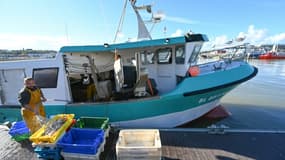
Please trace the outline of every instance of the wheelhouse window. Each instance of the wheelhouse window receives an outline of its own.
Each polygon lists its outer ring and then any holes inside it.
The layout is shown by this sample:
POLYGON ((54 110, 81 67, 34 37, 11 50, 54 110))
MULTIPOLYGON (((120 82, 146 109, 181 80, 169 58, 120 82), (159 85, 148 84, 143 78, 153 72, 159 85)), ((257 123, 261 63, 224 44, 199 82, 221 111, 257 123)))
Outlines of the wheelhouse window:
POLYGON ((39 68, 37 69, 33 69, 33 78, 35 81, 37 86, 41 88, 55 88, 57 87, 58 71, 60 69, 56 68, 39 68))
POLYGON ((170 48, 164 48, 166 49, 161 49, 157 50, 158 59, 156 60, 158 60, 157 63, 160 64, 171 64, 172 62, 172 49, 170 48))
POLYGON ((156 55, 152 52, 147 52, 146 57, 147 64, 154 64, 154 55, 156 55))
POLYGON ((197 62, 198 55, 200 51, 201 47, 201 45, 196 45, 194 48, 190 58, 189 61, 190 64, 196 64, 197 62))
POLYGON ((141 52, 141 63, 144 65, 150 64, 154 64, 154 53, 149 51, 145 51, 141 52))
POLYGON ((178 46, 180 47, 176 47, 175 52, 175 63, 178 64, 184 64, 185 60, 185 47, 183 46, 178 46))

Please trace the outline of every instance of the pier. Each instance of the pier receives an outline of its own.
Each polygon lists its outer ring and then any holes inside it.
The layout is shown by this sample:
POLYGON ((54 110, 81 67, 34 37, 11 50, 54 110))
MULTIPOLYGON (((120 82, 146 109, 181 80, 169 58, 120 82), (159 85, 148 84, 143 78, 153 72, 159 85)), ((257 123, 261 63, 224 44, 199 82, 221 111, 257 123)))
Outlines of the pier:
MULTIPOLYGON (((160 129, 160 135, 162 146, 162 160, 230 160, 239 159, 252 160, 256 159, 261 160, 267 160, 271 159, 278 160, 285 159, 285 131, 273 130, 250 130, 246 129, 242 130, 232 129, 226 129, 221 131, 217 131, 209 129, 174 128, 176 129, 160 129)), ((101 159, 116 159, 116 152, 115 150, 118 132, 118 131, 111 134, 105 148, 107 149, 101 155, 101 159)))
MULTIPOLYGON (((175 128, 173 129, 160 129, 160 135, 162 146, 162 160, 231 160, 240 159, 251 160, 255 159, 262 160, 267 160, 271 159, 278 160, 285 160, 285 131, 279 130, 248 130, 227 129, 221 130, 217 129, 201 128, 196 129, 190 128, 175 128)), ((33 151, 32 147, 28 140, 21 142, 21 143, 11 140, 7 129, 1 126, 0 131, 1 150, 0 159, 27 159, 38 160, 37 156, 33 151)), ((100 155, 100 159, 105 160, 116 160, 116 146, 119 130, 117 129, 112 129, 108 138, 104 150, 100 155)))

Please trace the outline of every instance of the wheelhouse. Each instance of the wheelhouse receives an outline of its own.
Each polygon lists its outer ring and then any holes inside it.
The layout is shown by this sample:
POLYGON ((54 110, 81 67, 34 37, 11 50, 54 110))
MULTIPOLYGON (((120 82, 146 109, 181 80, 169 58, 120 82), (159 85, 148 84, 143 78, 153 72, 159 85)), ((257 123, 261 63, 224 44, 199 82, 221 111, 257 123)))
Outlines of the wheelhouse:
POLYGON ((85 98, 89 95, 82 96, 87 93, 88 87, 85 82, 90 81, 95 84, 96 91, 95 99, 90 100, 93 101, 102 100, 104 101, 112 99, 138 98, 159 95, 167 93, 173 90, 185 77, 190 66, 197 64, 198 55, 204 41, 208 41, 206 35, 196 34, 187 34, 186 36, 154 40, 131 42, 111 45, 107 44, 95 46, 79 46, 63 47, 60 51, 64 57, 65 66, 72 96, 73 102, 81 102, 90 101, 85 98), (116 77, 120 76, 123 84, 118 92, 115 90, 116 86, 116 77), (121 66, 114 65, 114 55, 116 54, 120 55, 121 66), (120 75, 115 75, 117 74, 116 70, 121 70, 120 75))

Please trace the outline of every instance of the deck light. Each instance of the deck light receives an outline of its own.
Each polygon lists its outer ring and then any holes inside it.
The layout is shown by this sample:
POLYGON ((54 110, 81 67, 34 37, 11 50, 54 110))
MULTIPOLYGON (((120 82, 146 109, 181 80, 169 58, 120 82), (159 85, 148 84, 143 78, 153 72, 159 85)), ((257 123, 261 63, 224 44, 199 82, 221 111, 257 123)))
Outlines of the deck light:
POLYGON ((170 40, 171 39, 167 38, 165 40, 165 44, 168 44, 170 40))
POLYGON ((106 48, 110 46, 109 45, 108 43, 104 43, 104 47, 106 48))

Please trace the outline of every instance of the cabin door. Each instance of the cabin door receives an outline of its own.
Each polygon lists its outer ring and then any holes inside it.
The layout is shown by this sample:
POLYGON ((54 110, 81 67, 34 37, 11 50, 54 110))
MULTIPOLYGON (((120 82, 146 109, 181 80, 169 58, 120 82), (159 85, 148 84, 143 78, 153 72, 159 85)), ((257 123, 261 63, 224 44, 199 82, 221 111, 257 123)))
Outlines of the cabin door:
POLYGON ((162 49, 159 49, 157 52, 157 86, 160 94, 161 93, 166 93, 170 91, 175 88, 176 84, 175 73, 175 66, 173 62, 172 48, 166 48, 162 49))
POLYGON ((18 103, 17 99, 19 90, 23 87, 23 80, 25 76, 25 74, 24 69, 9 69, 7 70, 0 70, 0 95, 1 103, 4 104, 13 105, 18 104, 18 103))

